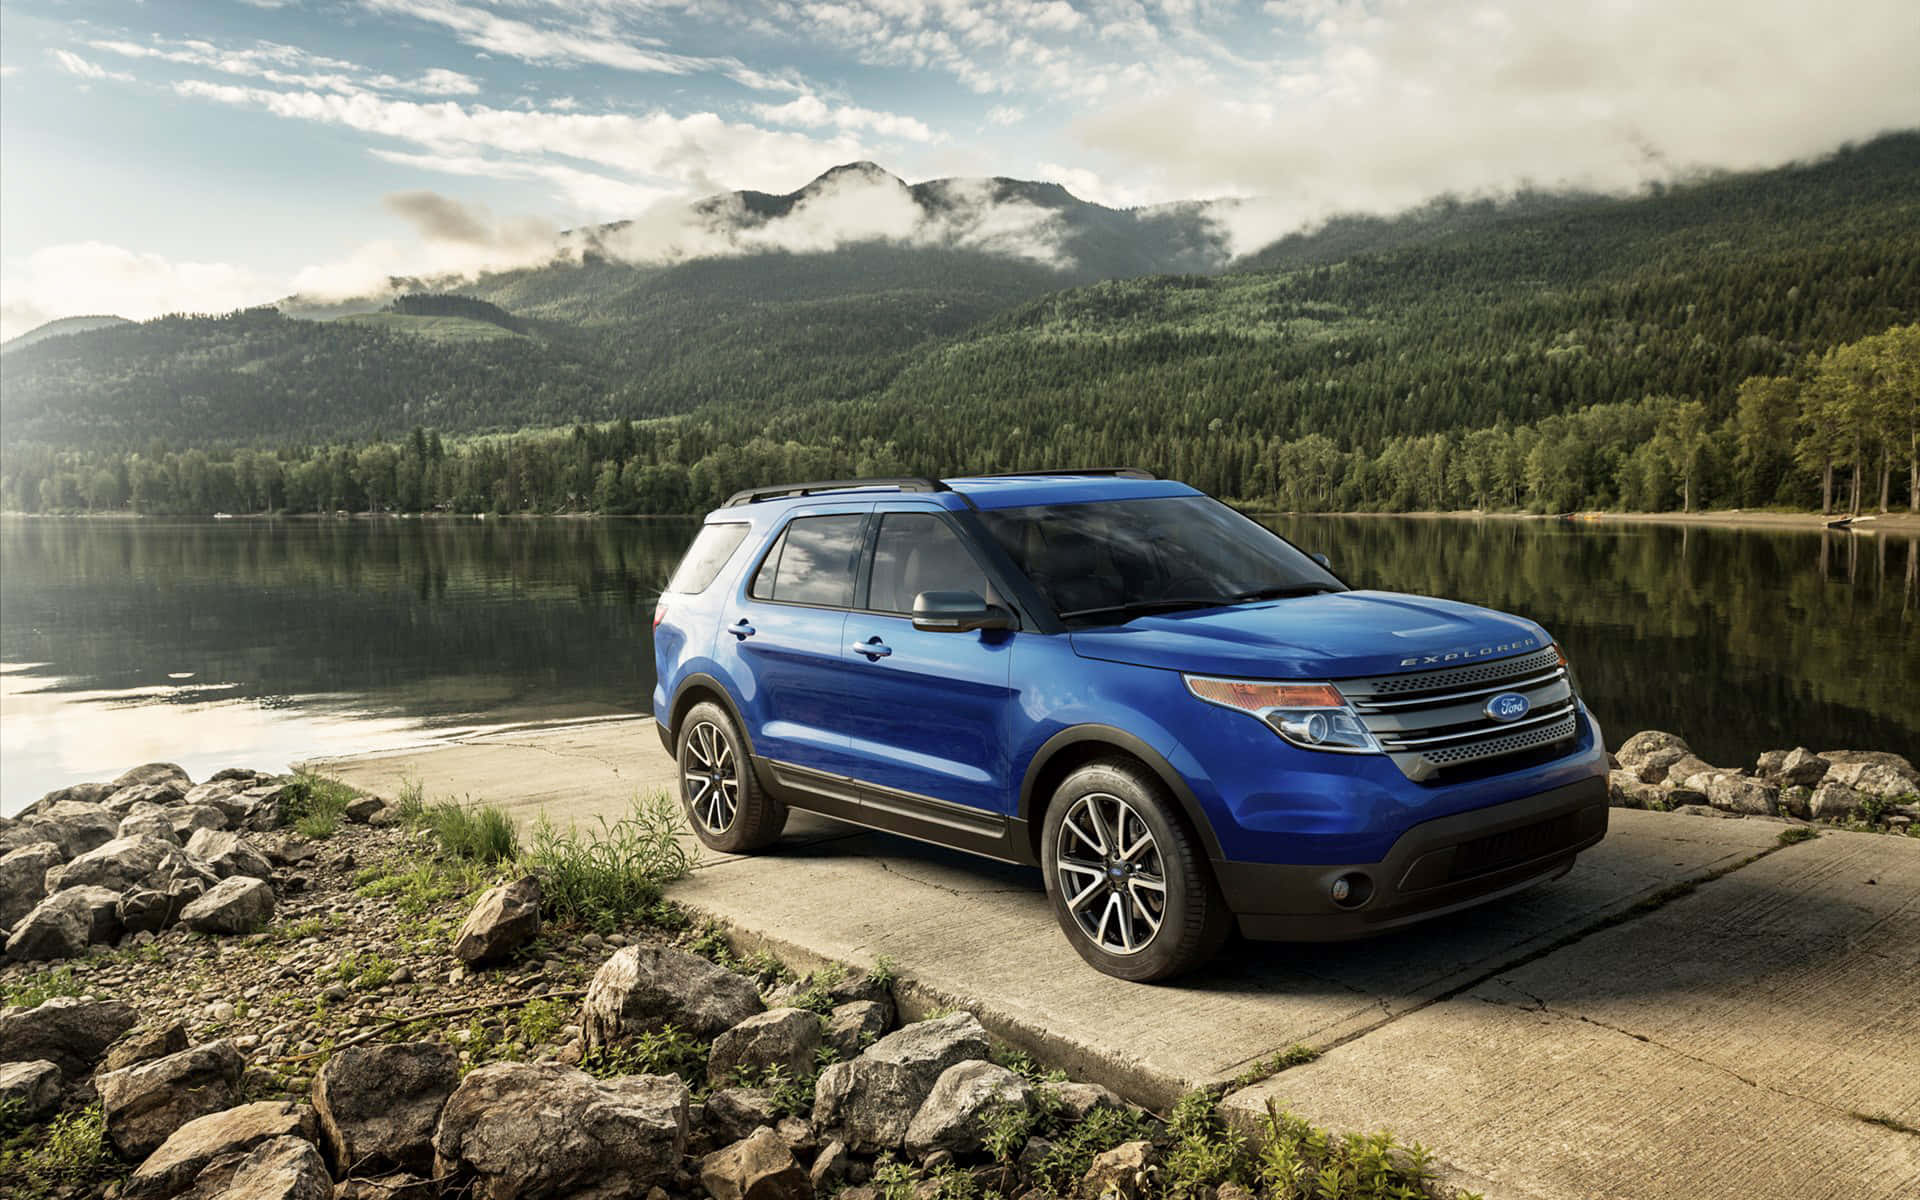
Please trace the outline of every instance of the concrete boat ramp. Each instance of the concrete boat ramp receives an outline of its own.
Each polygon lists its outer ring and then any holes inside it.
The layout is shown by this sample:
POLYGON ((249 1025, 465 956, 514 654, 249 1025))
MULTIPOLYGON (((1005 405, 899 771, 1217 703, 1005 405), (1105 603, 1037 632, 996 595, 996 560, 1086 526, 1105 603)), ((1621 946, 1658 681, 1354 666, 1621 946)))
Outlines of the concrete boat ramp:
MULTIPOLYGON (((744 947, 768 946, 796 965, 894 959, 907 1012, 960 1004, 1008 1042, 1149 1105, 1164 1106, 1190 1087, 1227 1084, 1274 1052, 1302 1043, 1325 1053, 1228 1095, 1228 1116, 1253 1123, 1271 1099, 1332 1130, 1389 1130, 1434 1148, 1449 1180, 1493 1198, 1831 1200, 1920 1198, 1920 840, 1844 832, 1782 847, 1779 823, 1615 810, 1611 834, 1563 879, 1507 901, 1365 943, 1329 946, 1235 943, 1208 972, 1167 987, 1125 984, 1085 967, 1056 929, 1038 874, 796 813, 778 850, 756 858, 708 855, 671 897, 726 926, 744 947)), ((446 746, 312 764, 362 789, 389 796, 416 780, 430 799, 470 799, 584 826, 623 815, 637 795, 671 788, 674 772, 649 720, 624 720, 474 736, 446 746)))

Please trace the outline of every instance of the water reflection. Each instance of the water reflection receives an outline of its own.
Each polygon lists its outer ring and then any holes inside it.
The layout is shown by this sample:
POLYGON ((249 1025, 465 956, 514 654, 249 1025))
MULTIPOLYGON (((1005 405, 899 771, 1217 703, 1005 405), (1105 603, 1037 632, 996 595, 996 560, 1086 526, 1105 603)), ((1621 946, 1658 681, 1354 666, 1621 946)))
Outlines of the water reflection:
MULTIPOLYGON (((0 810, 13 810, 47 789, 146 757, 174 758, 195 771, 236 763, 273 767, 310 754, 402 744, 487 724, 644 711, 652 685, 650 610, 696 524, 682 520, 135 520, 0 519, 0 753, 0 810)), ((1274 517, 1272 525, 1310 550, 1323 550, 1354 584, 1450 596, 1530 614, 1561 638, 1575 657, 1590 701, 1615 736, 1650 726, 1682 731, 1709 759, 1741 763, 1768 746, 1920 748, 1920 651, 1914 636, 1919 555, 1913 538, 1655 526, 1274 517)))

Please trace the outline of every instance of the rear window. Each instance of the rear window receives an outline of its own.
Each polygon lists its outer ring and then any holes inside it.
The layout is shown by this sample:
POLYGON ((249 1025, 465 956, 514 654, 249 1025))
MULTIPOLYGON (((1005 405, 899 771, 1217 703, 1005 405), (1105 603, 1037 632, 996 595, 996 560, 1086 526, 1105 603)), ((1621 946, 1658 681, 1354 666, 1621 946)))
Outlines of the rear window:
POLYGON ((705 525, 683 557, 666 589, 670 592, 698 594, 710 585, 744 539, 750 527, 742 522, 705 525))
POLYGON ((751 593, 754 597, 782 602, 837 607, 851 607, 855 575, 864 529, 865 513, 794 518, 757 572, 751 593))

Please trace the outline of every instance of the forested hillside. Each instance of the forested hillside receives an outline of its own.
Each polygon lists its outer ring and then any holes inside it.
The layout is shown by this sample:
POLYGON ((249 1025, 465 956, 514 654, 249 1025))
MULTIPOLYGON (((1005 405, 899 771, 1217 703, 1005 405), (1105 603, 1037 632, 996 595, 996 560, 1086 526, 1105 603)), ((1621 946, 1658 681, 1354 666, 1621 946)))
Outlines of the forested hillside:
POLYGON ((469 291, 525 320, 532 337, 461 346, 247 314, 219 321, 171 321, 59 339, 6 356, 7 505, 40 508, 39 481, 69 475, 50 495, 72 508, 89 489, 138 502, 130 449, 150 474, 190 440, 235 463, 221 445, 303 448, 248 459, 313 469, 299 493, 249 490, 222 507, 427 506, 665 511, 702 506, 747 482, 871 471, 946 472, 1135 461, 1228 496, 1300 509, 1818 504, 1833 459, 1843 488, 1868 472, 1905 505, 1911 398, 1887 392, 1913 339, 1864 340, 1920 319, 1920 134, 1901 134, 1812 165, 1675 187, 1634 199, 1530 197, 1508 207, 1434 204, 1393 223, 1352 219, 1282 243, 1225 275, 1150 276, 1049 292, 1050 268, 1001 256, 874 244, 824 254, 731 256, 645 270, 602 261, 488 279, 469 291), (398 437, 415 424, 448 434, 621 419, 639 423, 446 446, 442 454, 318 443, 398 437), (1805 434, 1845 410, 1845 445, 1807 448, 1805 434), (414 454, 408 484, 357 475, 369 453, 376 474, 414 454), (1822 356, 1843 344, 1863 344, 1845 372, 1822 356))

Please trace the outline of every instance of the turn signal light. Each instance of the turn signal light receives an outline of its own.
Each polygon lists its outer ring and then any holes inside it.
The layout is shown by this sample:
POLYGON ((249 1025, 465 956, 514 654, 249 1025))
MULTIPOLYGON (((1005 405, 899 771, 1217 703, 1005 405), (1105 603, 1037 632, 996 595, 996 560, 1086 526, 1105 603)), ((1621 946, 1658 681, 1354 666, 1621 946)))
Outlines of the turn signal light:
POLYGON ((1317 683, 1305 684, 1273 683, 1189 676, 1186 681, 1193 694, 1202 700, 1258 715, 1275 708, 1345 708, 1345 700, 1333 685, 1317 683))
POLYGON ((657 601, 652 618, 652 625, 657 628, 663 621, 667 614, 667 606, 664 596, 657 601))

